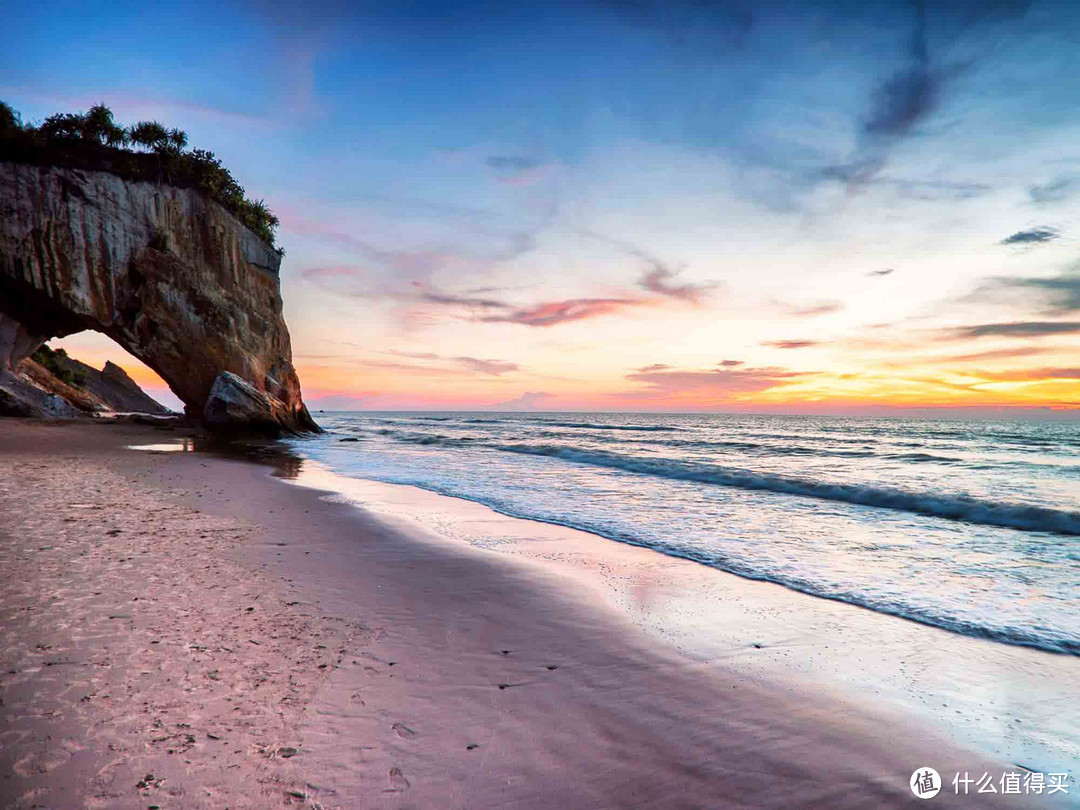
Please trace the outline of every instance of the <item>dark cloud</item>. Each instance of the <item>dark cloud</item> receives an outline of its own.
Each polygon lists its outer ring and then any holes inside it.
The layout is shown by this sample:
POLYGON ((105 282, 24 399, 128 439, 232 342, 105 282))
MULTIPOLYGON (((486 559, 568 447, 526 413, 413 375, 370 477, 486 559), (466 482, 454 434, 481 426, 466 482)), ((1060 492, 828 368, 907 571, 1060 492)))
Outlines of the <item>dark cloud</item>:
POLYGON ((1044 243, 1059 238, 1059 233, 1055 228, 1047 227, 1040 227, 1031 229, 1019 231, 1000 241, 1001 245, 1023 245, 1044 243))
POLYGON ((896 270, 893 268, 886 268, 884 269, 876 270, 868 272, 867 275, 871 277, 884 277, 893 274, 896 270))
POLYGON ((636 373, 649 373, 671 369, 671 366, 664 364, 653 364, 636 369, 636 373))
POLYGON ((969 339, 992 336, 1031 338, 1054 335, 1080 333, 1080 321, 1022 321, 1020 322, 988 323, 942 330, 940 334, 944 339, 969 339))
POLYGON ((812 340, 781 340, 761 343, 762 345, 781 349, 800 349, 820 345, 820 341, 812 340))
POLYGON ((875 92, 873 102, 873 111, 864 124, 864 131, 871 135, 899 136, 906 134, 933 110, 938 100, 942 76, 932 72, 927 44, 925 4, 921 0, 916 0, 916 19, 909 46, 907 65, 880 85, 875 92))
POLYGON ((740 366, 744 365, 744 361, 734 360, 722 360, 718 365, 725 368, 731 368, 740 366))
POLYGON ((985 282, 964 300, 981 300, 1005 292, 1028 291, 1042 300, 1042 311, 1051 315, 1069 315, 1080 312, 1080 265, 1074 265, 1071 269, 1052 277, 994 277, 985 282))
POLYGON ((1037 204, 1047 204, 1062 201, 1074 193, 1077 183, 1072 177, 1060 177, 1044 184, 1031 186, 1028 193, 1032 201, 1037 204))
POLYGON ((532 327, 548 327, 563 323, 581 320, 613 313, 627 308, 644 304, 643 300, 630 298, 580 298, 558 301, 546 302, 514 310, 504 315, 491 315, 479 319, 485 322, 498 322, 515 323, 532 327))
POLYGON ((509 308, 509 304, 500 300, 466 295, 456 295, 425 290, 420 292, 420 299, 427 303, 456 306, 475 307, 486 309, 504 309, 509 308))
POLYGON ((671 281, 677 276, 679 271, 673 270, 655 260, 649 259, 653 267, 644 273, 640 281, 640 286, 650 292, 696 304, 700 302, 705 293, 717 286, 713 283, 692 283, 676 284, 671 281))
POLYGON ((982 183, 921 180, 881 176, 885 163, 884 158, 879 156, 850 163, 826 167, 817 174, 822 178, 839 181, 853 190, 871 186, 893 189, 899 196, 910 199, 926 201, 945 200, 965 200, 981 196, 990 191, 991 185, 982 183))

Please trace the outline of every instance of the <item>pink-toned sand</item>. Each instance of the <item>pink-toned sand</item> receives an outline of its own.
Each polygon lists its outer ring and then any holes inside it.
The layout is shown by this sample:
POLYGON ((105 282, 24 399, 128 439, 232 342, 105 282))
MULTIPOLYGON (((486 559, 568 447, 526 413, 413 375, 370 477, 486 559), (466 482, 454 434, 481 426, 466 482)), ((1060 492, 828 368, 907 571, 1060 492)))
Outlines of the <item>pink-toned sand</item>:
MULTIPOLYGON (((192 453, 150 453, 123 449, 176 435, 122 425, 9 422, 0 423, 0 804, 12 808, 225 808, 295 806, 331 808, 524 808, 855 807, 924 806, 907 788, 914 767, 931 764, 939 771, 1001 772, 1006 767, 944 743, 931 730, 827 696, 741 678, 733 670, 695 665, 626 620, 577 579, 461 545, 436 542, 312 490, 284 485, 264 466, 192 453)), ((929 806, 1000 806, 1008 796, 952 796, 948 787, 929 806)))

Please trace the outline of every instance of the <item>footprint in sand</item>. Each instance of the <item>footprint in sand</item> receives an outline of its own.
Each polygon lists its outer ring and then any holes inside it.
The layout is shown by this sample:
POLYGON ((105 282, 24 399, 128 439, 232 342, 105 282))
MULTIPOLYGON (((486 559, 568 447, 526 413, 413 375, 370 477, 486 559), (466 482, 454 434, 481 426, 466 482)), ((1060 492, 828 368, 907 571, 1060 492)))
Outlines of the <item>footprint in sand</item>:
POLYGON ((400 768, 393 768, 389 770, 389 787, 387 792, 401 792, 406 790, 410 787, 410 783, 404 776, 400 768))
POLYGON ((410 728, 399 722, 392 725, 392 729, 396 732, 399 737, 406 739, 416 736, 416 732, 410 728))

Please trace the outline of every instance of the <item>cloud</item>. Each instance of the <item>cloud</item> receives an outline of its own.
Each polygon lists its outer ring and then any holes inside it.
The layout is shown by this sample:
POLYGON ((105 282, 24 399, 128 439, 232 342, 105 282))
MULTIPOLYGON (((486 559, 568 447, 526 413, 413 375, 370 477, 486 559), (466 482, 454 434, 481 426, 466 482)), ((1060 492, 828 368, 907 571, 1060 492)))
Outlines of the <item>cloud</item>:
POLYGON ((1043 311, 1052 315, 1069 315, 1080 311, 1080 265, 1075 265, 1054 277, 1012 277, 1008 276, 991 278, 969 295, 965 300, 981 300, 1001 292, 1020 290, 1030 291, 1043 300, 1043 311))
POLYGON ((553 164, 546 164, 538 160, 521 156, 495 155, 487 158, 485 162, 495 173, 496 179, 501 183, 508 185, 530 185, 544 179, 550 175, 553 168, 553 164))
POLYGON ((647 258, 652 268, 644 273, 639 283, 642 288, 650 292, 696 304, 700 303, 704 294, 719 285, 715 283, 698 283, 674 284, 670 281, 675 278, 680 271, 670 269, 655 259, 647 258))
POLYGON ((1076 188, 1076 181, 1070 177, 1060 177, 1044 184, 1031 186, 1028 192, 1032 202, 1038 205, 1047 204, 1061 201, 1072 195, 1076 188))
POLYGON ((717 398, 726 398, 735 394, 759 393, 794 380, 804 374, 775 367, 737 369, 718 369, 703 371, 668 370, 651 372, 636 372, 625 376, 627 380, 646 385, 648 390, 633 392, 619 396, 653 397, 665 395, 692 394, 717 398))
POLYGON ((820 345, 821 341, 811 340, 781 340, 779 341, 763 342, 762 345, 780 349, 798 349, 811 347, 820 345))
POLYGON ((799 317, 811 317, 841 311, 844 307, 843 303, 838 301, 827 301, 805 307, 791 309, 789 314, 799 317))
POLYGON ((1052 380, 1080 380, 1080 366, 1070 368, 1043 368, 985 372, 976 372, 977 376, 987 380, 1009 382, 1032 382, 1052 380))
POLYGON ((740 366, 744 365, 744 361, 734 360, 722 360, 718 365, 725 368, 731 368, 740 366))
POLYGON ((511 372, 521 370, 517 364, 493 359, 485 359, 468 356, 446 356, 428 352, 406 352, 394 350, 390 350, 385 353, 407 358, 434 361, 443 361, 453 363, 463 367, 468 370, 496 376, 511 372))
POLYGON ((982 360, 999 359, 1008 359, 1048 353, 1048 349, 1040 347, 1023 346, 1013 348, 971 353, 933 358, 934 363, 945 362, 951 363, 956 362, 962 363, 982 360))
POLYGON ((1020 245, 1044 243, 1059 238, 1059 234, 1056 229, 1049 227, 1040 227, 1031 229, 1019 231, 1000 241, 1001 245, 1020 245))
POLYGON ((503 315, 491 315, 480 318, 483 322, 497 322, 514 323, 532 327, 548 327, 560 324, 614 313, 627 308, 641 305, 647 302, 640 299, 628 298, 580 298, 558 301, 546 302, 518 309, 503 315))
POLYGON ((429 290, 422 290, 419 294, 420 300, 429 303, 454 306, 475 307, 486 309, 507 309, 510 305, 503 301, 491 298, 478 297, 469 295, 461 295, 442 293, 429 290))
POLYGON ((683 270, 673 268, 666 262, 631 243, 619 239, 606 236, 587 229, 577 229, 577 233, 616 248, 642 261, 648 265, 639 281, 639 286, 646 290, 655 294, 676 299, 695 304, 699 304, 706 293, 720 286, 718 282, 708 282, 677 284, 670 283, 683 270))
POLYGON ((527 410, 525 411, 537 410, 540 404, 552 398, 552 394, 540 391, 529 391, 513 399, 495 404, 493 407, 497 409, 514 410, 527 410))
POLYGON ((666 364, 652 364, 636 369, 636 373, 649 373, 671 369, 672 367, 666 364))
POLYGON ((1019 322, 991 323, 946 329, 939 332, 943 338, 952 340, 977 338, 991 336, 1033 338, 1054 335, 1080 333, 1080 321, 1023 321, 1019 322))
POLYGON ((885 268, 878 270, 874 270, 867 273, 868 276, 873 277, 884 277, 893 274, 896 270, 893 268, 885 268))
POLYGON ((483 359, 466 356, 461 356, 452 358, 454 362, 459 363, 473 370, 486 374, 497 376, 510 372, 520 370, 520 367, 514 363, 488 359, 483 359))
POLYGON ((875 91, 873 101, 873 111, 864 124, 864 132, 873 135, 899 136, 906 134, 932 111, 937 103, 943 76, 931 71, 926 34, 925 4, 919 0, 916 4, 916 19, 909 46, 908 64, 880 85, 875 91))

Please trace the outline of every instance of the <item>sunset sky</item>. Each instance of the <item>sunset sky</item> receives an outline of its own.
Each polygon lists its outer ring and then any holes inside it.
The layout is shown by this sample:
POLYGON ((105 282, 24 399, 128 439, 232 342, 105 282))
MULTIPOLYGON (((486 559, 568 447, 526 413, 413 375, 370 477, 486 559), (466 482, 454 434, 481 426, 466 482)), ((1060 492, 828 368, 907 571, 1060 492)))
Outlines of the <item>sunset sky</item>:
MULTIPOLYGON (((186 130, 192 145, 214 151, 255 198, 263 198, 280 217, 285 309, 306 401, 312 409, 728 410, 827 413, 903 413, 944 406, 976 414, 1003 413, 1001 406, 1080 408, 1080 4, 1032 2, 717 3, 641 0, 525 4, 352 3, 316 0, 288 9, 277 3, 5 3, 0 96, 31 121, 105 101, 123 124, 151 117, 186 130)), ((89 363, 115 359, 159 395, 161 383, 99 335, 54 342, 89 363)))

